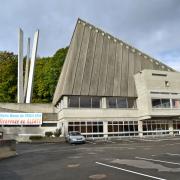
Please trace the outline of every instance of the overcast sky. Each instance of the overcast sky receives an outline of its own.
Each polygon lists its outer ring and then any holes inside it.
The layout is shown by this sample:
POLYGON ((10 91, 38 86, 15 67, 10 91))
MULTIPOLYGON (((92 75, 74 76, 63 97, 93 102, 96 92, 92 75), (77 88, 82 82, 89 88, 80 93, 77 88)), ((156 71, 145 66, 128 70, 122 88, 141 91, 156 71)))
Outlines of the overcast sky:
POLYGON ((52 56, 56 51, 58 49, 69 45, 70 40, 78 17, 104 30, 155 58, 156 58, 165 63, 180 71, 180 0, 5 0, 1 0, 0 9, 0 51, 6 50, 17 53, 18 29, 20 26, 24 31, 25 38, 24 43, 26 43, 26 41, 29 36, 33 39, 33 33, 38 29, 40 29, 40 37, 38 51, 39 56, 52 56))

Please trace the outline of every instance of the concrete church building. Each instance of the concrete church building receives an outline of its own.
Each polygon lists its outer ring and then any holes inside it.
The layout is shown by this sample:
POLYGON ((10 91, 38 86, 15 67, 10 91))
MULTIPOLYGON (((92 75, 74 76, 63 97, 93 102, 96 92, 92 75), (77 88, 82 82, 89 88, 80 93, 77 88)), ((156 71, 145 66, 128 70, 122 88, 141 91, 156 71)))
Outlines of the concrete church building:
POLYGON ((4 130, 9 129, 13 132, 15 128, 18 128, 19 133, 43 133, 47 131, 56 129, 57 127, 62 129, 62 134, 66 135, 68 131, 79 131, 88 138, 107 137, 139 136, 156 135, 168 135, 179 134, 180 130, 180 73, 122 41, 99 29, 90 24, 78 19, 70 44, 69 48, 57 86, 54 95, 52 104, 47 105, 29 104, 0 104, 1 110, 24 112, 40 112, 46 117, 38 127, 22 127, 10 127, 2 126, 0 130, 4 130), (42 125, 47 124, 45 128, 42 125))

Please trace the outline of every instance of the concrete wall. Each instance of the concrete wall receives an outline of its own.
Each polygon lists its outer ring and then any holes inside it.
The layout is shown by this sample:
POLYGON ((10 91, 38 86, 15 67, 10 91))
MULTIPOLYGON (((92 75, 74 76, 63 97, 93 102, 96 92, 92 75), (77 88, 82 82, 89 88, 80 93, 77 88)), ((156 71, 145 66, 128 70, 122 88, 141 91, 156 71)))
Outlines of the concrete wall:
POLYGON ((53 105, 51 104, 41 104, 35 103, 31 104, 27 104, 21 103, 23 104, 13 103, 0 103, 0 112, 5 112, 7 109, 7 112, 12 111, 22 112, 26 112, 35 113, 35 112, 42 113, 55 113, 55 110, 53 105))
POLYGON ((151 70, 142 70, 144 71, 138 73, 134 76, 135 78, 136 87, 138 95, 137 104, 138 104, 139 114, 141 116, 162 116, 166 117, 171 116, 180 116, 180 109, 168 108, 159 108, 153 109, 152 106, 151 99, 154 98, 166 98, 170 99, 171 98, 176 99, 180 99, 180 73, 176 72, 159 71, 151 70), (178 93, 176 94, 153 94, 150 92, 161 92, 174 93, 178 93), (167 81, 169 84, 169 86, 166 86, 165 82, 167 81), (151 75, 153 74, 158 74, 156 75, 151 75))
POLYGON ((138 118, 138 114, 139 114, 137 109, 101 109, 103 108, 96 109, 92 109, 86 108, 88 109, 78 108, 67 108, 69 109, 64 109, 59 112, 58 115, 58 120, 61 120, 65 118, 72 119, 89 119, 93 120, 100 119, 100 120, 109 119, 113 120, 117 119, 125 119, 129 120, 136 119, 138 118))

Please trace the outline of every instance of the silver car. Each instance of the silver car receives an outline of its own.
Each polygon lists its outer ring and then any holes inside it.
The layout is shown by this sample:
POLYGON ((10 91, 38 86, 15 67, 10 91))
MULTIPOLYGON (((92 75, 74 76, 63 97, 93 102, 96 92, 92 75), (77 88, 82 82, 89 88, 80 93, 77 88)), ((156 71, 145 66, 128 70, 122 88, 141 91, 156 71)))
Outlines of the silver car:
POLYGON ((72 131, 68 132, 68 135, 66 137, 66 141, 72 144, 81 143, 85 143, 86 141, 84 136, 83 135, 82 136, 80 132, 76 131, 72 131))

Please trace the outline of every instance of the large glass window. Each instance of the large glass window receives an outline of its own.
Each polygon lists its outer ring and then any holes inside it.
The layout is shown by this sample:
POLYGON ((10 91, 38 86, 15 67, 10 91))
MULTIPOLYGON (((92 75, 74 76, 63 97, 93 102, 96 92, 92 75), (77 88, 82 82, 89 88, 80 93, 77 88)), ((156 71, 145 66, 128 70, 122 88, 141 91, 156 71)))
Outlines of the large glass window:
POLYGON ((143 135, 158 135, 169 134, 168 127, 168 121, 166 120, 147 120, 143 121, 143 135))
POLYGON ((114 97, 109 97, 108 100, 108 107, 111 108, 116 108, 117 107, 116 102, 116 98, 114 97))
POLYGON ((131 98, 119 97, 108 97, 107 100, 107 107, 110 108, 136 108, 136 102, 135 98, 131 98))
POLYGON ((159 99, 152 99, 152 107, 155 108, 161 108, 161 100, 159 99))
POLYGON ((170 99, 152 99, 152 107, 155 108, 170 108, 171 107, 170 104, 170 99))
POLYGON ((81 96, 69 96, 68 99, 69 97, 68 102, 68 107, 81 108, 100 108, 100 102, 101 98, 99 97, 82 96, 81 96))
POLYGON ((98 97, 93 97, 91 98, 92 102, 92 108, 100 108, 100 98, 98 97))
POLYGON ((136 108, 136 103, 135 99, 131 98, 126 99, 128 100, 128 108, 136 108))
POLYGON ((108 136, 138 136, 138 122, 136 121, 108 121, 108 134, 109 132, 108 136))
POLYGON ((127 108, 128 107, 127 103, 127 99, 125 98, 117 98, 117 107, 120 108, 127 108))
POLYGON ((81 96, 80 99, 80 107, 83 108, 91 108, 91 97, 85 96, 81 96))
POLYGON ((69 107, 79 107, 79 96, 69 96, 68 108, 69 107))
POLYGON ((103 122, 101 121, 91 121, 83 122, 79 122, 75 121, 77 122, 69 122, 68 125, 68 131, 78 131, 84 134, 84 136, 89 137, 103 137, 103 122))
POLYGON ((170 99, 161 99, 162 107, 165 108, 170 108, 170 99))

